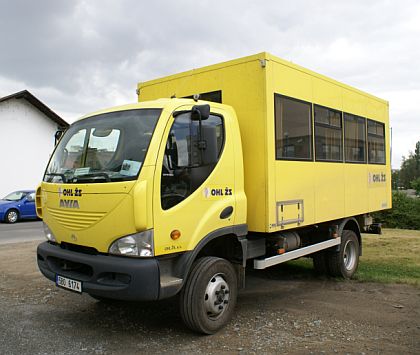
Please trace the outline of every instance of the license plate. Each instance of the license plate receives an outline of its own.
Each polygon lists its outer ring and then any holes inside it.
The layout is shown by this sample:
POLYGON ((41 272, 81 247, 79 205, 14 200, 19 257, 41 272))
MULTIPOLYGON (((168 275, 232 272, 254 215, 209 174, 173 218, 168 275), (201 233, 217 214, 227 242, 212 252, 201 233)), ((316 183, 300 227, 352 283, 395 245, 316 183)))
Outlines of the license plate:
POLYGON ((56 275, 56 285, 60 287, 64 288, 80 293, 82 292, 82 283, 79 281, 68 278, 58 275, 56 275))

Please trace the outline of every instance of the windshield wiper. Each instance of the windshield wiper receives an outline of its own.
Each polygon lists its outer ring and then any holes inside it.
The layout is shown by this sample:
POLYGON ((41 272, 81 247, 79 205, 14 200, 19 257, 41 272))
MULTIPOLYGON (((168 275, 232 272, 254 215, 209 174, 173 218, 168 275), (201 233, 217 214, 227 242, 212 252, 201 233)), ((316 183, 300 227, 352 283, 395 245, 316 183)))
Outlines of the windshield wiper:
POLYGON ((67 180, 64 174, 60 173, 47 173, 44 175, 55 176, 60 176, 62 179, 63 183, 66 183, 67 181, 67 180))
POLYGON ((111 182, 111 180, 108 174, 104 172, 98 172, 96 173, 91 173, 80 175, 74 176, 73 179, 74 182, 77 178, 77 181, 87 179, 92 178, 92 180, 96 180, 96 178, 101 178, 105 179, 106 182, 111 182))

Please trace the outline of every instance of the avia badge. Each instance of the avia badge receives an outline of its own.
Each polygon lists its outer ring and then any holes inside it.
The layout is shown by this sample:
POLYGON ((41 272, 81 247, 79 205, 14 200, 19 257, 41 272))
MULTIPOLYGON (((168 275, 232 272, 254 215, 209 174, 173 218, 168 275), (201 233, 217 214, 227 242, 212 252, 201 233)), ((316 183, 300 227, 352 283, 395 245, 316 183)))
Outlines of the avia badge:
POLYGON ((79 202, 76 200, 70 200, 60 199, 60 200, 59 204, 60 208, 79 209, 80 209, 79 202))

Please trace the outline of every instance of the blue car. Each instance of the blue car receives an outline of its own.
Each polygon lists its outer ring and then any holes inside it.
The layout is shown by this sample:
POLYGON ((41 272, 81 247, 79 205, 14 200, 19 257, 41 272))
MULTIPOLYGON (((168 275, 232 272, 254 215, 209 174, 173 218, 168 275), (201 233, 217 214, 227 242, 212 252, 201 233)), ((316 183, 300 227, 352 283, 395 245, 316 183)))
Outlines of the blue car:
POLYGON ((23 191, 16 191, 8 195, 0 200, 0 221, 2 221, 10 223, 14 223, 21 219, 35 219, 37 218, 35 206, 35 190, 25 190, 23 191))

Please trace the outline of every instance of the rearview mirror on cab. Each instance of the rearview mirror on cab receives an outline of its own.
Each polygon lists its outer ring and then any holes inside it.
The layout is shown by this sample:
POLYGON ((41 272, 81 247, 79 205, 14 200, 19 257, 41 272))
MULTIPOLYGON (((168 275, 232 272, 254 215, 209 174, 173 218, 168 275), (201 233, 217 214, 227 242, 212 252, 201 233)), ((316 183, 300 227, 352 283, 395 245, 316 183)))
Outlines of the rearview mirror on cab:
POLYGON ((195 121, 204 120, 208 119, 210 115, 210 105, 206 104, 202 105, 197 105, 193 106, 191 114, 191 120, 195 121))

